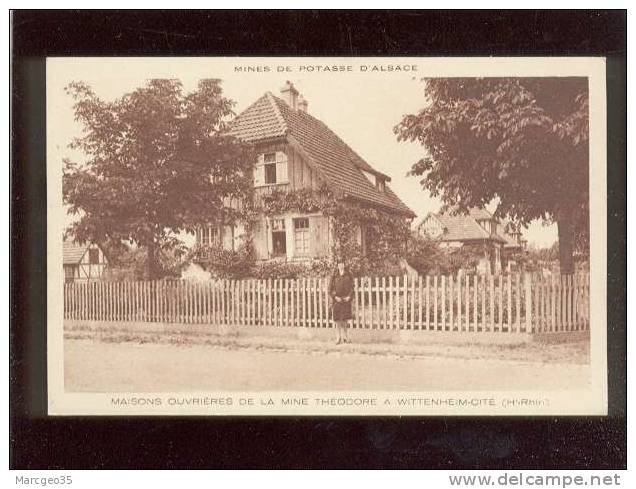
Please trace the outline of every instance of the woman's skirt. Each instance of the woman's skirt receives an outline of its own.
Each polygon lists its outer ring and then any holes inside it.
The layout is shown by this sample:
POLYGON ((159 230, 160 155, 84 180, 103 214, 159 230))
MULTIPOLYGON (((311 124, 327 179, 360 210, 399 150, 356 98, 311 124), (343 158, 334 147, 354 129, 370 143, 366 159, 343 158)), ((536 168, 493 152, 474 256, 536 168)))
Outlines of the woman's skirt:
POLYGON ((352 312, 351 301, 347 302, 338 302, 334 301, 332 306, 333 314, 333 321, 346 321, 352 319, 352 312))

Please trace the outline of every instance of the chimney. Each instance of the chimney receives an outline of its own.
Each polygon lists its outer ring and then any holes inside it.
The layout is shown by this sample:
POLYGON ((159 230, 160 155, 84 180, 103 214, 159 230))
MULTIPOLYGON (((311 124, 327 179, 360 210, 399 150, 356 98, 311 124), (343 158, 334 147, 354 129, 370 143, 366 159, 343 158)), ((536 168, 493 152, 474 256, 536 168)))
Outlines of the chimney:
POLYGON ((298 97, 299 93, 291 82, 287 81, 284 87, 280 90, 281 97, 287 104, 291 108, 295 110, 298 109, 298 97))
POLYGON ((301 111, 307 113, 308 111, 308 103, 301 94, 300 96, 299 94, 297 105, 298 103, 298 111, 301 111))

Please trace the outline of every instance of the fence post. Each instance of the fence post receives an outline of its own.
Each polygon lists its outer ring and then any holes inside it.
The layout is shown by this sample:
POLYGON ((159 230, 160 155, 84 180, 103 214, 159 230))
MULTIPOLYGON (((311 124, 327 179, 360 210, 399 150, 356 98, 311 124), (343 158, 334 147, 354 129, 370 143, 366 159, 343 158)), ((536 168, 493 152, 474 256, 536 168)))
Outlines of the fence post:
POLYGON ((526 332, 532 332, 532 297, 531 293, 532 281, 532 276, 529 272, 525 272, 524 276, 525 296, 526 322, 526 332))

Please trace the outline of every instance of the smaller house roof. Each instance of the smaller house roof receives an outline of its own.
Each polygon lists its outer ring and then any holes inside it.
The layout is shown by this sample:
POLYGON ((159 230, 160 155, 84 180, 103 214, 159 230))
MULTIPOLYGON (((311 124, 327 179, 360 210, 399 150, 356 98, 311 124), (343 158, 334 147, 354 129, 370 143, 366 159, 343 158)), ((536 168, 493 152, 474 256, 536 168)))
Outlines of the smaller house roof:
POLYGON ((92 246, 89 242, 82 244, 76 242, 71 240, 65 239, 63 243, 63 265, 79 264, 84 256, 87 250, 92 246))
POLYGON ((443 213, 432 214, 440 223, 444 229, 444 233, 438 238, 442 241, 476 241, 487 240, 496 241, 507 244, 508 240, 497 233, 490 233, 483 228, 476 220, 496 220, 489 212, 484 209, 478 209, 472 208, 468 214, 454 213, 458 211, 453 210, 443 213))
POLYGON ((494 217, 490 212, 483 208, 475 208, 477 207, 469 209, 469 216, 476 220, 491 220, 495 219, 494 217))
POLYGON ((489 239, 490 235, 471 217, 466 215, 434 214, 442 225, 444 229, 444 233, 440 239, 447 241, 480 240, 489 239))

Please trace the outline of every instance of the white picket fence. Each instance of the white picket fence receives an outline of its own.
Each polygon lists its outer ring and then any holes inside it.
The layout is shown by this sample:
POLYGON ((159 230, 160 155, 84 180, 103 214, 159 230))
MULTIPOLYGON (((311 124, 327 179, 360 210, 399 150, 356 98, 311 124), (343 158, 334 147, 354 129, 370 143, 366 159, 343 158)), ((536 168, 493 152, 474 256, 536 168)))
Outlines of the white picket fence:
MULTIPOLYGON (((489 276, 479 275, 399 277, 364 277, 355 279, 352 328, 372 329, 525 333, 579 331, 589 329, 589 274, 547 277, 527 273, 489 276)), ((67 283, 64 287, 64 318, 74 320, 123 322, 130 321, 173 323, 205 323, 215 325, 285 326, 320 328, 331 327, 331 302, 328 293, 328 280, 321 278, 245 280, 222 280, 205 282, 171 281, 107 282, 67 283)))

